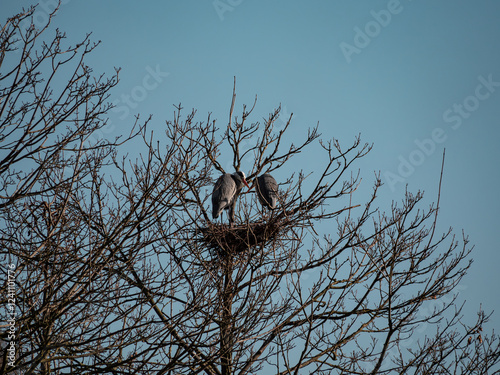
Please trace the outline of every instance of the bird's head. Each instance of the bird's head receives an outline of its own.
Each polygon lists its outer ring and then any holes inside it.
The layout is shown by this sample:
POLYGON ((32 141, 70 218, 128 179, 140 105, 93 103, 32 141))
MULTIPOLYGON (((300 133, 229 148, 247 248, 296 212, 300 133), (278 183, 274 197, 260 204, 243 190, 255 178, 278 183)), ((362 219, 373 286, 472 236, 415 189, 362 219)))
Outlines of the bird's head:
POLYGON ((246 180, 246 176, 245 176, 244 172, 240 171, 238 171, 234 173, 233 172, 233 176, 240 181, 246 186, 250 189, 250 188, 246 180))

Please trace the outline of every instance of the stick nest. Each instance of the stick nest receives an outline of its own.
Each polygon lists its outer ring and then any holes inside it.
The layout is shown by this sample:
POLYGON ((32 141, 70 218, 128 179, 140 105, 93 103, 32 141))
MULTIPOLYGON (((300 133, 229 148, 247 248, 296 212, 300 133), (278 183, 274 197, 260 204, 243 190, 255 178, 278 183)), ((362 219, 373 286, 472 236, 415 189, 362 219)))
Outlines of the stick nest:
POLYGON ((287 228, 286 222, 277 218, 274 218, 268 221, 250 222, 231 226, 223 224, 210 223, 205 227, 200 230, 202 236, 198 236, 200 242, 203 242, 209 248, 214 251, 229 254, 236 254, 257 247, 262 247, 278 239, 281 232, 287 228))

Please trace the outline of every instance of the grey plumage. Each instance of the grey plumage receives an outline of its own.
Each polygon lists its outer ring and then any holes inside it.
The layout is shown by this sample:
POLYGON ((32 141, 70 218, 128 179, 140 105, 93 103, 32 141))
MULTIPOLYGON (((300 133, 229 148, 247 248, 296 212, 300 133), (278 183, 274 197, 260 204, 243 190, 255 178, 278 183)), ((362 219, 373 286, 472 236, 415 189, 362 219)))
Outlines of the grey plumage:
POLYGON ((212 209, 213 207, 212 216, 214 220, 219 217, 223 210, 229 210, 229 221, 230 223, 234 222, 234 210, 237 199, 244 185, 248 186, 243 172, 239 171, 233 174, 225 173, 216 181, 212 195, 212 209))
POLYGON ((259 200, 262 205, 270 209, 276 208, 277 201, 278 195, 278 185, 276 181, 270 174, 267 173, 260 176, 256 179, 256 189, 259 200))

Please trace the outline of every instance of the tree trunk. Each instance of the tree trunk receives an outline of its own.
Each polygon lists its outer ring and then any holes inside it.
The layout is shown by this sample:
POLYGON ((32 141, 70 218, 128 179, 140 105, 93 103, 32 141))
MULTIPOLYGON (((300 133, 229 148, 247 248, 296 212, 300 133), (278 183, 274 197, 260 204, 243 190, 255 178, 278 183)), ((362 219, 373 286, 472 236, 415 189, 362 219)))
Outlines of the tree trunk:
POLYGON ((233 290, 232 274, 233 268, 233 260, 231 256, 229 256, 224 267, 224 282, 221 297, 221 317, 220 334, 221 374, 224 375, 230 375, 232 372, 232 361, 233 339, 233 321, 232 312, 233 290))

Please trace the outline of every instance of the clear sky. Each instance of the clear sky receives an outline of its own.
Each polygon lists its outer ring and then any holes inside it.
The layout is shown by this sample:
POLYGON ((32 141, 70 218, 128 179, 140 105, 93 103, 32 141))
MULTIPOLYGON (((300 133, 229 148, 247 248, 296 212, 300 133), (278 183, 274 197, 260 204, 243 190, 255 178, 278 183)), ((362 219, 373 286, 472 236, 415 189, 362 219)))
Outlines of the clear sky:
MULTIPOLYGON (((374 150, 358 164, 364 178, 361 190, 368 198, 374 171, 380 171, 384 184, 377 205, 389 211, 391 200, 402 200, 407 183, 410 191, 425 190, 427 204, 436 200, 442 151, 447 148, 438 227, 443 231, 452 226, 460 240, 462 228, 475 246, 472 269, 459 287, 459 300, 467 300, 466 311, 472 322, 481 303, 486 312, 495 311, 490 328, 500 327, 500 253, 498 237, 500 200, 498 190, 500 179, 500 120, 500 2, 489 0, 451 0, 438 2, 430 0, 301 1, 227 0, 185 1, 65 0, 53 24, 67 33, 69 42, 75 43, 91 31, 93 40, 101 40, 102 44, 87 61, 96 74, 113 72, 113 67, 122 67, 120 83, 111 96, 117 107, 111 114, 112 123, 106 136, 115 137, 132 123, 134 114, 153 115, 153 127, 160 129, 173 113, 173 104, 181 103, 187 111, 196 107, 201 122, 210 111, 222 127, 227 121, 234 75, 237 80, 237 110, 244 103, 251 105, 256 94, 258 99, 252 120, 259 121, 281 103, 286 114, 294 113, 290 139, 298 141, 318 121, 324 139, 335 137, 345 146, 350 145, 355 135, 361 132, 362 140, 374 144, 374 150)), ((1 22, 22 8, 38 2, 25 0, 0 0, 1 22)), ((302 154, 294 167, 310 170, 316 161, 314 151, 302 154)), ((42 23, 55 0, 42 0, 36 18, 42 23)), ((274 173, 277 179, 286 177, 290 169, 274 173)))

